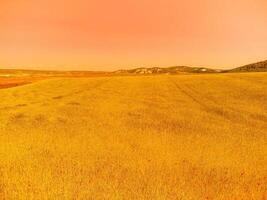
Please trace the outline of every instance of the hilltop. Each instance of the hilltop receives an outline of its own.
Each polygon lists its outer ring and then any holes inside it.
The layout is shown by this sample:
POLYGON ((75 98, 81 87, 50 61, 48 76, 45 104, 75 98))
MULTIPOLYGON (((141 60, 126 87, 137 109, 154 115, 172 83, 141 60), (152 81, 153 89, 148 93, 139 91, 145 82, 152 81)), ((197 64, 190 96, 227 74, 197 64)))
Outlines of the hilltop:
POLYGON ((259 62, 246 65, 239 67, 229 70, 225 71, 228 72, 267 72, 267 60, 265 61, 263 61, 259 62))

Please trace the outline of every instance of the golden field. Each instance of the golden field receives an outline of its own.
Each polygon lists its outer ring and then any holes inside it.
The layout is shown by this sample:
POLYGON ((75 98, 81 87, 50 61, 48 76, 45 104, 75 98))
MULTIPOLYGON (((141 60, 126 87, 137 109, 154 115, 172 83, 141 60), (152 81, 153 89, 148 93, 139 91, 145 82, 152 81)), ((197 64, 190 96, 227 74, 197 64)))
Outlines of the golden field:
POLYGON ((168 199, 181 200, 267 200, 267 73, 238 73, 236 74, 172 75, 78 78, 59 78, 39 81, 28 85, 0 90, 0 199, 11 200, 29 199, 40 200, 44 199, 119 200, 143 199, 160 200, 168 199))

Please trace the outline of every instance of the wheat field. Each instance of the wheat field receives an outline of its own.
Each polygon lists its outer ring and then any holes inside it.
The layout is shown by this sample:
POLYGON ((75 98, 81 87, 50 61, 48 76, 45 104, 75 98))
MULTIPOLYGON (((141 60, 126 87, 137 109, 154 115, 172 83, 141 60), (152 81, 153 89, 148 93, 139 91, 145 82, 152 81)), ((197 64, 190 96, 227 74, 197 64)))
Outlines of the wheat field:
POLYGON ((142 200, 146 199, 157 200, 263 200, 267 199, 267 73, 240 73, 236 74, 172 75, 110 77, 78 78, 61 78, 40 81, 32 84, 0 90, 0 199, 11 200, 33 199, 38 200, 70 199, 93 200, 142 200))

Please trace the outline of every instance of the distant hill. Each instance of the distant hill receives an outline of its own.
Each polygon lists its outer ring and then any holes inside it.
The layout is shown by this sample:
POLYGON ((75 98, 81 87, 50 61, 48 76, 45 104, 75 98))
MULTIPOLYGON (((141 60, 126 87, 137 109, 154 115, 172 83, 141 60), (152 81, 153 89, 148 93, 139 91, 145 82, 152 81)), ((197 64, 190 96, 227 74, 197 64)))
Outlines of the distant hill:
POLYGON ((226 72, 267 72, 267 60, 265 61, 259 62, 239 67, 229 70, 225 71, 226 72))
POLYGON ((267 60, 260 62, 254 63, 239 67, 228 70, 213 69, 202 67, 198 67, 178 66, 164 68, 160 67, 144 68, 138 68, 126 70, 127 69, 118 70, 112 73, 119 74, 178 74, 199 73, 224 73, 245 72, 267 72, 267 60))
POLYGON ((118 70, 112 73, 119 74, 175 74, 194 73, 217 73, 222 71, 220 70, 213 69, 207 68, 194 67, 182 66, 175 66, 173 67, 162 68, 160 67, 144 68, 140 68, 125 70, 126 69, 120 70, 118 70))
POLYGON ((89 77, 93 76, 126 75, 138 75, 161 74, 192 74, 197 73, 195 74, 216 73, 225 73, 248 72, 267 72, 267 60, 260 62, 254 63, 239 67, 228 70, 213 69, 204 67, 195 67, 183 66, 161 67, 154 67, 146 68, 144 67, 132 69, 123 69, 111 72, 97 71, 57 71, 35 70, 11 69, 0 69, 0 77, 30 77, 28 76, 35 77, 89 77))

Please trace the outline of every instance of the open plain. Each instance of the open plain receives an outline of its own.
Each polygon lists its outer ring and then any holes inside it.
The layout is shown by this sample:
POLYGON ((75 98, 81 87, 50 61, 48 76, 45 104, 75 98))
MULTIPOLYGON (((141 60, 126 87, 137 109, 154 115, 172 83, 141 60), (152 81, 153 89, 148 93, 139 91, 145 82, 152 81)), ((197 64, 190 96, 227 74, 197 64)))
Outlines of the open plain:
POLYGON ((90 199, 94 200, 113 199, 148 199, 159 200, 166 199, 189 200, 267 200, 267 73, 237 73, 231 74, 121 76, 82 78, 56 78, 39 81, 26 85, 0 90, 0 199, 10 200, 35 199, 90 199))

